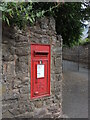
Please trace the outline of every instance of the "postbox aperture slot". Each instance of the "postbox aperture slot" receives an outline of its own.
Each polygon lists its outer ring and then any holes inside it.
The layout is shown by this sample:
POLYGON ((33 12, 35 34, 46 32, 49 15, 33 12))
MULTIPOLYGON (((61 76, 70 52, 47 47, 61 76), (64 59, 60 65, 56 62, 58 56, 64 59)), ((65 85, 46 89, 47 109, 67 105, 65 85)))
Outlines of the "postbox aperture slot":
POLYGON ((47 51, 34 51, 34 53, 37 57, 37 55, 42 55, 43 56, 48 55, 49 52, 47 51))

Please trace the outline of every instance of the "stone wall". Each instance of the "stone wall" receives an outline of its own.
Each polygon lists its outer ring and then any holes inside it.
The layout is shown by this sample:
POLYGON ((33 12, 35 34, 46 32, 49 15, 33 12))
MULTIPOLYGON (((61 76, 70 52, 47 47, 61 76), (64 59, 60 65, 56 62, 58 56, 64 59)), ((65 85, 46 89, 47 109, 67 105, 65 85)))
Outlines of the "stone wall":
POLYGON ((45 118, 60 117, 62 114, 62 40, 61 36, 57 36, 55 30, 55 22, 53 18, 44 18, 42 19, 37 21, 35 25, 31 27, 28 26, 26 30, 20 30, 16 28, 18 27, 10 28, 12 27, 3 26, 3 30, 2 49, 2 63, 3 61, 2 70, 2 78, 3 76, 2 83, 2 105, 3 103, 2 110, 2 114, 3 118, 21 117, 40 118, 45 118), (50 44, 51 46, 51 79, 50 83, 51 87, 50 96, 48 97, 44 97, 36 99, 31 100, 30 95, 31 94, 30 89, 30 70, 31 62, 30 45, 31 43, 50 44))
POLYGON ((90 45, 90 44, 88 44, 84 45, 76 46, 72 48, 63 48, 63 55, 62 56, 64 60, 68 60, 80 63, 85 64, 89 64, 90 61, 88 55, 89 54, 88 51, 89 53, 88 49, 90 45))

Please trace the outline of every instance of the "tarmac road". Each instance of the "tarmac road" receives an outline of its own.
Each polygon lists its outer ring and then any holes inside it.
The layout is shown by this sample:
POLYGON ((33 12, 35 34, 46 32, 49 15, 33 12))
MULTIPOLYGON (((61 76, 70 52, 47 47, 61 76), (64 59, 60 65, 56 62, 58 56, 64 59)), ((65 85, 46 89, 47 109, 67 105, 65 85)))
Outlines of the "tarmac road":
POLYGON ((80 67, 79 72, 77 71, 63 71, 63 94, 62 92, 63 96, 63 104, 62 102, 63 113, 67 115, 70 118, 88 118, 88 70, 89 69, 80 67))

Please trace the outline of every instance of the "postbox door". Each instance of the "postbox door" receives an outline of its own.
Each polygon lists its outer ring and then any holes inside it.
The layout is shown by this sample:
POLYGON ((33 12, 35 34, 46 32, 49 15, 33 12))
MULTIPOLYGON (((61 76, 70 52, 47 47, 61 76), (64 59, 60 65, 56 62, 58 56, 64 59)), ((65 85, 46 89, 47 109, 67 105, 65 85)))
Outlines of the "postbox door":
POLYGON ((45 96, 49 96, 50 94, 50 45, 33 44, 32 44, 31 45, 31 99, 36 98, 37 98, 45 96))
POLYGON ((34 60, 33 63, 33 86, 32 84, 33 88, 32 90, 33 90, 32 94, 34 94, 31 96, 35 97, 47 94, 48 92, 48 60, 43 60, 41 65, 40 63, 40 60, 34 60))

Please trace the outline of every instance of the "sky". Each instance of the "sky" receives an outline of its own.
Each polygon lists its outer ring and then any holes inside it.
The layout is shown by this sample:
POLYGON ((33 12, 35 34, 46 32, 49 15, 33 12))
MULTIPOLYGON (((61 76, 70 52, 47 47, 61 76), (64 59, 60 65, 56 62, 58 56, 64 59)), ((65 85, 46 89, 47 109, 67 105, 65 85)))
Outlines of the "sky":
POLYGON ((84 27, 83 35, 82 36, 82 40, 83 40, 88 37, 88 33, 89 27, 90 26, 88 21, 85 21, 84 24, 88 26, 84 27))

